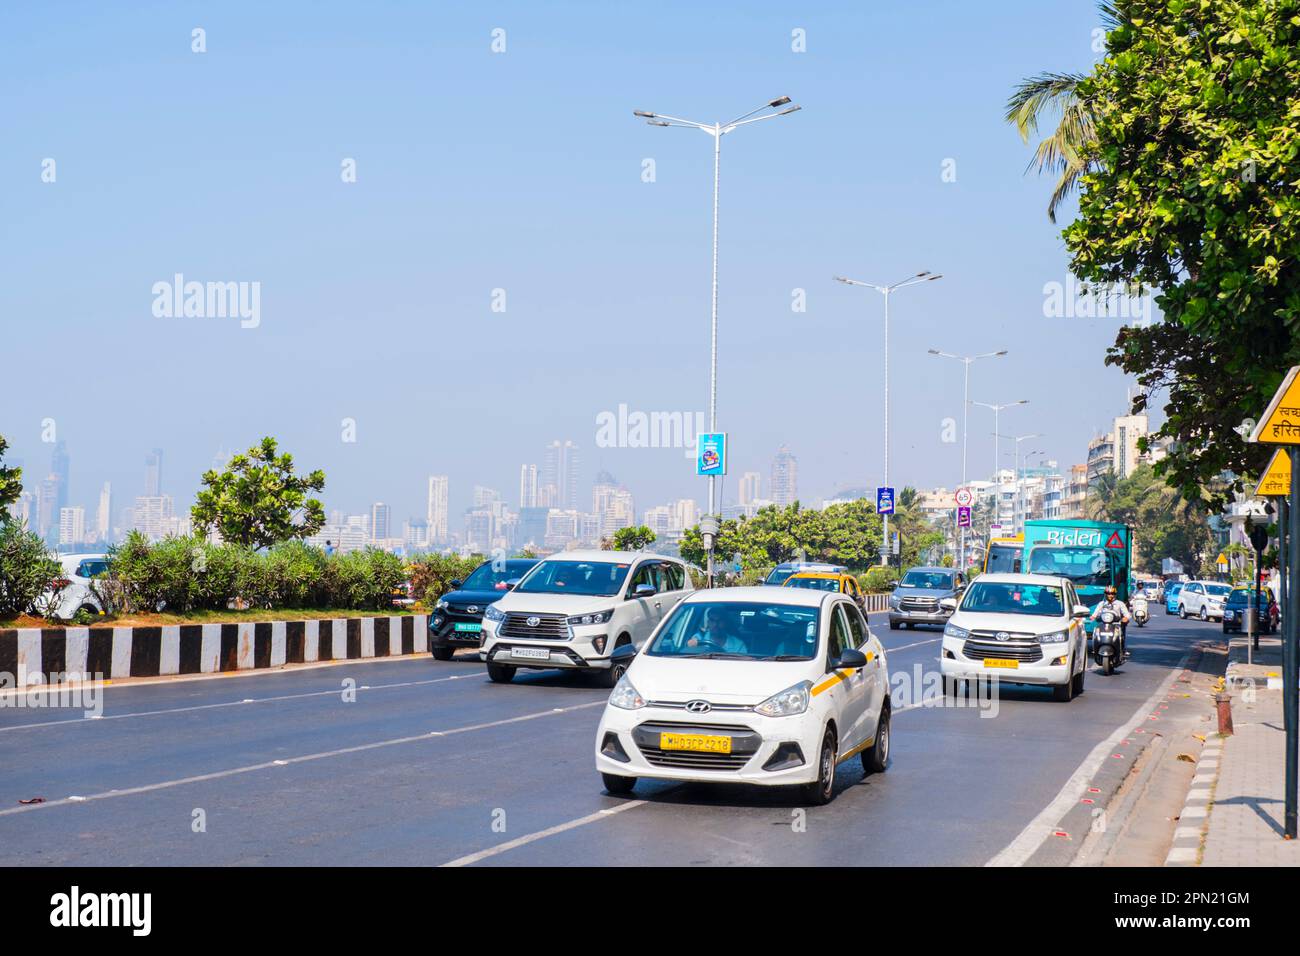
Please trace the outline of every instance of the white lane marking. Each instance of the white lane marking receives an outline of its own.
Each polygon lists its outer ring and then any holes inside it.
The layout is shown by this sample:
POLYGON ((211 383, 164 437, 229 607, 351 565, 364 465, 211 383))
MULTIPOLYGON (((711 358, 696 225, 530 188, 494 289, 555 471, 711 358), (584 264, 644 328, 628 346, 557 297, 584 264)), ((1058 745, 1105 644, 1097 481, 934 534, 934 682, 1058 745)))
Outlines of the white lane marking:
POLYGON ((900 646, 896 647, 891 647, 885 646, 885 650, 888 655, 898 651, 941 641, 943 637, 936 637, 931 639, 900 646))
POLYGON ((0 809, 0 817, 20 813, 60 806, 75 802, 84 802, 145 793, 245 774, 267 769, 337 757, 405 744, 523 722, 598 706, 605 707, 606 701, 602 699, 555 710, 550 710, 439 731, 432 731, 326 751, 275 760, 124 789, 119 789, 83 796, 72 796, 43 803, 0 809))
POLYGON ((1080 794, 1085 792, 1090 780, 1121 740, 1129 736, 1137 726, 1143 724, 1185 666, 1191 655, 1190 649, 1146 701, 1140 705, 1127 722, 1118 727, 1109 737, 1097 744, 1066 782, 1057 795, 1020 833, 1011 843, 987 862, 985 866, 1022 866, 1053 833, 1061 817, 1077 804, 1080 794))
MULTIPOLYGON (((343 692, 341 688, 333 690, 274 696, 263 698, 248 698, 237 701, 229 701, 149 711, 107 715, 92 715, 84 719, 109 720, 155 716, 240 706, 245 704, 275 702, 326 696, 338 696, 343 692)), ((477 671, 469 673, 427 680, 363 686, 358 690, 377 690, 421 686, 485 675, 487 671, 477 671)), ((0 726, 0 732, 82 723, 83 719, 68 719, 7 726, 0 726)))
POLYGON ((610 808, 603 809, 579 818, 511 840, 493 847, 457 858, 442 864, 441 867, 464 867, 478 862, 482 860, 553 835, 605 819, 617 814, 647 804, 647 800, 632 800, 610 808))

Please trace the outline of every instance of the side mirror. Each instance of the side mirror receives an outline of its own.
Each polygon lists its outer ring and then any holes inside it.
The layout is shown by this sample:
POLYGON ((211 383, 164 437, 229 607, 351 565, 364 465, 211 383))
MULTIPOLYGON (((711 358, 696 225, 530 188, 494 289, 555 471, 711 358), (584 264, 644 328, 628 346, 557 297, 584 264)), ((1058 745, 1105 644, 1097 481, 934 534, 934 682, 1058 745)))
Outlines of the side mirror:
POLYGON ((452 579, 449 583, 452 590, 458 590, 462 587, 463 583, 462 579, 452 579))
POLYGON ((942 609, 951 612, 955 612, 957 605, 957 601, 952 598, 944 598, 940 600, 939 604, 942 609))
POLYGON ((633 598, 646 598, 654 596, 657 592, 655 585, 643 583, 635 587, 633 593, 633 598))
POLYGON ((1086 605, 1075 605, 1072 612, 1072 617, 1076 619, 1081 619, 1089 617, 1090 612, 1086 605))
POLYGON ((841 654, 834 666, 838 668, 861 668, 867 666, 867 659, 865 655, 862 651, 855 649, 846 649, 841 654))
POLYGON ((513 591, 517 586, 521 580, 519 578, 515 578, 509 580, 505 582, 506 589, 509 591, 513 591))
POLYGON ((634 644, 628 643, 616 647, 611 653, 610 659, 612 664, 620 664, 628 665, 637 654, 637 649, 634 644))

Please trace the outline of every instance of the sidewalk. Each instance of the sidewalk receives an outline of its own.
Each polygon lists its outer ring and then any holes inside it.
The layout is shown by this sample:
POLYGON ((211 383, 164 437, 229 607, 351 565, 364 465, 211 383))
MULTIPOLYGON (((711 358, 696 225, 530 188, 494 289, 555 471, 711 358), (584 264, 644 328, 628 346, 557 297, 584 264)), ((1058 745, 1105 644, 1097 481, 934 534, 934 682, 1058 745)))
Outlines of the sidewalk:
MULTIPOLYGON (((1231 700, 1234 735, 1223 740, 1217 767, 1209 743, 1218 737, 1207 739, 1207 752, 1198 769, 1178 833, 1199 835, 1200 850, 1196 862, 1204 866, 1300 866, 1300 841, 1283 841, 1285 738, 1280 678, 1282 653, 1280 637, 1262 637, 1251 664, 1247 664, 1246 636, 1234 636, 1230 645, 1226 681, 1231 700), (1197 792, 1208 795, 1208 815, 1205 799, 1193 799, 1197 792)), ((1185 849, 1180 860, 1177 849, 1171 852, 1169 862, 1193 863, 1185 849)))

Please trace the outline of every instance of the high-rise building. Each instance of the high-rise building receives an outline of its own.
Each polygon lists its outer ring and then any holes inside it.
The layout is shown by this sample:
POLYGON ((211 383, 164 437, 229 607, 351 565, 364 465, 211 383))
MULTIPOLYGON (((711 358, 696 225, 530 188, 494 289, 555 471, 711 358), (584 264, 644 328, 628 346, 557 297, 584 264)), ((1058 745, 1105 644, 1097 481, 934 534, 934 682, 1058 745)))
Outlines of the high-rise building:
POLYGON ((60 439, 55 445, 51 458, 51 475, 58 478, 58 483, 54 505, 54 516, 57 520, 60 511, 68 504, 70 468, 70 460, 66 450, 66 443, 60 439))
POLYGON ((679 499, 674 506, 673 530, 683 530, 693 527, 699 523, 699 507, 695 499, 679 499))
POLYGON ((59 545, 77 545, 83 543, 86 537, 85 528, 85 510, 82 506, 61 507, 59 514, 59 545))
POLYGON ((476 485, 473 489, 472 499, 474 508, 491 508, 501 502, 501 496, 499 492, 486 486, 476 485))
POLYGON ((542 478, 543 485, 553 489, 553 506, 568 510, 577 510, 577 484, 578 448, 572 441, 555 440, 546 447, 542 478))
POLYGON ((760 472, 745 472, 741 477, 739 489, 739 503, 742 507, 750 504, 760 497, 760 472))
POLYGON ((1115 418, 1113 426, 1115 463, 1115 470, 1119 477, 1124 478, 1130 477, 1140 463, 1139 439, 1148 434, 1148 419, 1146 415, 1128 415, 1115 418))
POLYGON ((370 525, 372 543, 381 544, 387 541, 391 535, 391 507, 383 502, 377 502, 372 505, 370 525))
POLYGON ((162 472, 163 450, 155 448, 146 456, 145 465, 145 497, 156 497, 162 495, 162 472))
POLYGON ((521 510, 527 508, 534 508, 538 506, 538 470, 536 464, 525 464, 521 466, 519 500, 519 506, 521 510))
POLYGON ((787 446, 782 445, 773 460, 771 466, 770 489, 771 500, 779 507, 785 507, 798 500, 797 479, 797 459, 789 451, 787 446))
POLYGON ((444 544, 448 539, 448 477, 444 475, 431 475, 428 479, 427 513, 426 517, 430 544, 444 544))
POLYGON ((158 540, 175 533, 177 529, 173 499, 168 495, 136 497, 132 518, 133 527, 151 540, 158 540))
POLYGON ((105 482, 100 492, 95 524, 96 540, 100 542, 106 542, 110 540, 112 530, 111 525, 112 491, 111 493, 111 483, 105 482))

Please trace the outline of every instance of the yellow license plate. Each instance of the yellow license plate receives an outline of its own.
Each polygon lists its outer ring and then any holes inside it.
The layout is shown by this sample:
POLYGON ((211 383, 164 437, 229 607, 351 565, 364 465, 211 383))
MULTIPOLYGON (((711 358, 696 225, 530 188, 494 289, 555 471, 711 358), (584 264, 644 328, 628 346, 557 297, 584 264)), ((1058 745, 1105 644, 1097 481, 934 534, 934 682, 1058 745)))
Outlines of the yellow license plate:
POLYGON ((660 750, 686 751, 727 754, 731 754, 731 738, 727 736, 699 735, 671 733, 660 733, 660 750))
POLYGON ((983 662, 985 667, 993 668, 1014 669, 1018 669, 1018 661, 1013 659, 1006 659, 986 658, 983 662))

